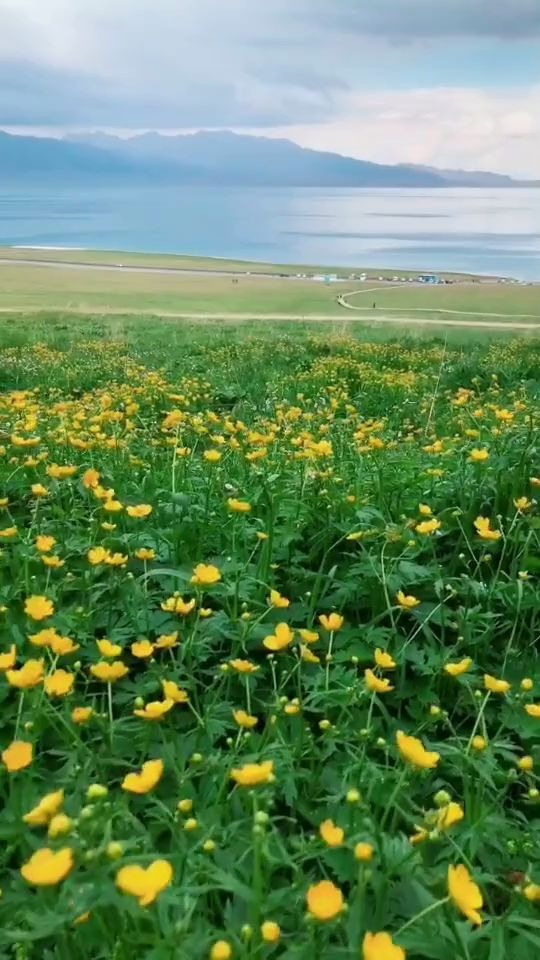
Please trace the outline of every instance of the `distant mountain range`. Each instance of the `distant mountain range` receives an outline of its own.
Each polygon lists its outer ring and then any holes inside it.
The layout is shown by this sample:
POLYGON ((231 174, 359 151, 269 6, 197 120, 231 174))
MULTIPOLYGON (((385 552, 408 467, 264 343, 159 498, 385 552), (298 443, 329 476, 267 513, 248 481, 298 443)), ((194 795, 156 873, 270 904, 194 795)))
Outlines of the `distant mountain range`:
POLYGON ((62 139, 16 136, 0 131, 0 181, 18 181, 39 178, 39 182, 104 183, 112 182, 185 184, 202 185, 408 188, 465 187, 505 187, 538 186, 540 181, 518 181, 506 176, 485 172, 472 172, 406 164, 390 165, 372 163, 332 153, 305 149, 288 140, 241 135, 227 131, 207 132, 169 136, 153 133, 138 135, 126 139, 99 132, 74 135, 62 139))

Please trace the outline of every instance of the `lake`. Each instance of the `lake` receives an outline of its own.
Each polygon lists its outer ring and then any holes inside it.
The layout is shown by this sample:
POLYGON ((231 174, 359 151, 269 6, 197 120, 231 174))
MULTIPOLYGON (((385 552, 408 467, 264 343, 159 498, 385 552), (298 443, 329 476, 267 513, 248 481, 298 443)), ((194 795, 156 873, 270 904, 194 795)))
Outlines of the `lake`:
POLYGON ((73 187, 9 186, 0 186, 0 245, 41 245, 187 254, 280 262, 399 268, 407 270, 454 270, 540 280, 540 189, 355 189, 188 187, 73 187))

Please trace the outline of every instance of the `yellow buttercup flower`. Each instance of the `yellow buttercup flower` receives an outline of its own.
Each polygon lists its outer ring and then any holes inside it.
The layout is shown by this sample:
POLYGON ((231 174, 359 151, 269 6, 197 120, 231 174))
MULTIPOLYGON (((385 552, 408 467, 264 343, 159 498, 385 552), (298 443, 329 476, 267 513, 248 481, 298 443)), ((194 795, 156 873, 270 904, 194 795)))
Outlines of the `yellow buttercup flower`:
POLYGON ((365 935, 362 946, 362 952, 363 960, 406 960, 406 951, 402 948, 394 943, 392 937, 386 932, 375 933, 367 932, 365 935))
POLYGON ((36 549, 40 552, 47 553, 51 551, 56 544, 56 540, 53 536, 45 535, 38 535, 35 540, 36 549))
POLYGON ((447 830, 464 819, 464 812, 462 807, 458 804, 452 801, 441 808, 438 815, 437 826, 439 830, 447 830))
POLYGON ((345 833, 343 829, 335 825, 332 819, 327 819, 320 824, 319 831, 321 837, 329 847, 338 847, 342 845, 345 837, 345 833))
POLYGON ((6 672, 6 679, 10 685, 22 690, 30 689, 38 685, 42 682, 44 674, 44 660, 28 659, 20 669, 8 669, 6 672))
POLYGON ((316 664, 320 664, 320 658, 314 654, 312 650, 307 646, 303 644, 300 644, 300 651, 301 659, 307 663, 316 664))
POLYGON ((133 712, 135 716, 148 720, 159 720, 167 713, 171 710, 174 705, 174 699, 164 699, 166 700, 150 702, 145 705, 143 709, 135 709, 133 712))
POLYGON ((87 558, 89 563, 94 566, 100 565, 105 563, 107 559, 110 555, 110 551, 102 546, 98 546, 90 549, 87 554, 87 558))
POLYGON ((306 895, 308 911, 311 916, 320 921, 325 922, 330 921, 344 911, 345 903, 341 890, 330 881, 324 880, 317 884, 310 886, 306 895))
POLYGON ((392 670, 396 668, 397 664, 389 653, 383 651, 379 648, 376 648, 375 653, 374 659, 376 664, 380 669, 387 670, 392 670))
POLYGON ((142 561, 151 561, 155 559, 157 555, 155 550, 151 548, 140 548, 135 551, 134 556, 138 559, 142 561))
POLYGON ((344 621, 344 617, 341 615, 336 613, 332 613, 328 615, 323 614, 319 616, 319 621, 324 628, 329 632, 337 632, 343 627, 344 621))
POLYGON ((74 867, 74 860, 72 848, 62 848, 56 852, 46 847, 38 850, 31 856, 30 860, 21 867, 21 873, 24 879, 32 886, 54 886, 63 881, 74 867))
POLYGON ((279 591, 272 589, 269 596, 268 601, 271 606, 284 609, 288 608, 290 604, 290 600, 280 594, 279 591))
POLYGON ((72 691, 75 679, 75 675, 62 669, 58 669, 44 679, 44 689, 49 696, 59 697, 68 695, 72 691))
POLYGON ((131 645, 131 654, 138 659, 147 659, 153 655, 154 651, 154 645, 147 639, 143 639, 136 642, 131 645))
POLYGON ((34 595, 29 597, 25 600, 24 611, 27 616, 36 621, 40 621, 54 615, 54 603, 45 596, 38 595, 34 595))
POLYGON ((369 862, 373 859, 375 851, 373 845, 365 842, 360 842, 355 845, 354 852, 355 859, 359 860, 361 862, 369 862))
POLYGON ((483 905, 483 898, 480 889, 473 880, 468 870, 463 864, 456 866, 450 865, 448 869, 448 891, 451 899, 464 916, 476 925, 482 924, 482 918, 479 912, 483 905))
POLYGON ((71 717, 74 723, 81 725, 89 721, 94 713, 94 709, 91 707, 75 707, 71 713, 71 717))
POLYGON ((81 478, 83 485, 86 489, 92 489, 96 487, 99 483, 100 477, 100 473, 96 470, 92 468, 88 468, 84 473, 81 478))
POLYGON ((18 530, 17 526, 11 526, 1 529, 0 530, 0 539, 11 539, 17 536, 18 530))
POLYGON ((232 769, 230 776, 239 786, 246 787, 252 787, 272 782, 275 779, 273 770, 274 766, 273 761, 265 761, 259 764, 255 763, 249 763, 239 768, 232 769))
POLYGON ((63 813, 57 813, 50 821, 47 833, 49 838, 54 839, 71 833, 74 827, 74 821, 70 817, 63 813))
POLYGON ((528 715, 534 718, 540 718, 540 704, 526 704, 525 709, 528 715))
POLYGON ((184 601, 182 597, 178 595, 174 595, 161 603, 161 608, 166 612, 170 612, 178 614, 182 616, 186 616, 194 610, 196 605, 196 600, 184 601))
POLYGON ((24 822, 31 826, 46 826, 55 814, 57 814, 63 805, 64 799, 64 791, 60 790, 55 792, 45 795, 33 809, 23 816, 24 822))
POLYGON ((179 636, 178 632, 174 632, 171 634, 163 634, 159 636, 156 640, 154 644, 154 648, 160 650, 171 649, 177 646, 179 641, 179 636))
POLYGON ((127 774, 121 784, 123 790, 135 794, 142 795, 150 792, 159 783, 164 771, 164 762, 160 759, 147 761, 143 764, 140 772, 127 774))
POLYGON ((298 630, 298 632, 302 640, 309 645, 316 643, 319 639, 319 633, 315 631, 303 628, 298 630))
POLYGON ((396 742, 401 755, 407 762, 416 767, 423 769, 432 769, 436 767, 440 760, 440 753, 427 751, 420 740, 414 737, 406 735, 403 731, 398 731, 396 735, 396 742))
POLYGON ((421 516, 427 517, 431 517, 433 512, 430 506, 422 503, 418 505, 418 510, 421 516))
POLYGON ((483 736, 479 735, 475 735, 471 741, 471 745, 474 750, 478 752, 482 752, 486 749, 488 745, 487 740, 483 736))
POLYGON ((258 665, 254 664, 250 661, 243 659, 234 659, 229 662, 229 666, 237 672, 243 674, 252 674, 258 671, 260 668, 258 665))
POLYGON ((151 505, 147 504, 141 504, 133 506, 126 506, 126 512, 130 518, 142 519, 147 517, 151 514, 153 509, 151 505))
POLYGON ((0 654, 0 672, 11 670, 15 665, 17 656, 17 652, 15 644, 12 644, 10 648, 7 652, 0 654))
POLYGON ((528 901, 534 903, 540 903, 540 885, 534 883, 530 883, 525 886, 523 890, 523 894, 528 901))
POLYGON ((189 700, 189 696, 187 692, 179 687, 173 680, 162 680, 162 686, 164 697, 168 700, 172 700, 175 704, 187 703, 189 700))
POLYGON ((424 536, 432 535, 441 528, 441 522, 433 517, 432 519, 420 522, 416 526, 416 532, 424 536))
POLYGON ((467 657, 458 662, 450 662, 444 665, 444 671, 452 677, 457 677, 462 675, 469 671, 473 662, 471 658, 467 657))
POLYGON ((240 500, 235 498, 229 498, 227 501, 227 505, 230 511, 238 513, 249 513, 252 508, 249 502, 240 500))
POLYGON ((32 763, 33 757, 33 744, 23 741, 14 741, 1 754, 2 761, 10 773, 17 772, 27 767, 32 763))
POLYGON ((534 762, 533 757, 529 755, 526 755, 518 759, 517 765, 520 770, 524 772, 531 772, 534 767, 534 762))
POLYGON ((273 652, 278 652, 283 650, 290 646, 294 639, 294 631, 285 623, 280 623, 276 626, 274 634, 265 637, 263 641, 265 648, 273 652))
POLYGON ((49 489, 40 483, 36 483, 31 485, 31 492, 34 497, 46 497, 49 493, 49 489))
POLYGON ((513 500, 517 511, 521 513, 526 512, 531 509, 533 505, 533 501, 529 500, 526 496, 522 496, 513 500))
POLYGON ((215 449, 209 449, 203 453, 203 456, 206 461, 210 463, 218 463, 222 456, 222 453, 215 449))
POLYGON ((409 610, 413 609, 419 605, 420 605, 421 601, 412 595, 406 595, 403 591, 399 590, 396 596, 396 599, 398 604, 402 609, 409 610))
POLYGON ((376 676, 371 669, 367 668, 364 673, 365 682, 368 689, 372 692, 382 694, 390 692, 395 689, 390 683, 389 678, 381 679, 376 676))
POLYGON ((210 960, 231 960, 233 953, 231 946, 226 940, 219 940, 214 943, 210 951, 210 960))
POLYGON ((137 898, 140 906, 145 907, 153 903, 162 892, 171 884, 173 877, 173 868, 167 860, 155 860, 146 868, 139 865, 130 865, 122 867, 116 875, 116 884, 123 893, 131 895, 137 898))
POLYGON ((108 638, 103 638, 96 641, 97 646, 99 651, 102 656, 111 659, 113 659, 121 656, 123 652, 123 648, 120 645, 112 643, 108 638))
POLYGON ((258 723, 258 718, 250 714, 243 710, 234 710, 233 715, 234 719, 238 726, 244 729, 253 729, 258 723))
POLYGON ((498 679, 488 674, 484 674, 484 688, 490 692, 500 694, 506 694, 511 688, 511 684, 507 681, 500 679, 498 679))
POLYGON ((91 666, 90 671, 95 678, 103 682, 109 683, 113 683, 124 678, 129 673, 129 669, 122 661, 116 661, 110 664, 104 661, 100 662, 91 666))
POLYGON ((281 928, 275 921, 266 921, 261 924, 260 932, 262 940, 267 943, 277 943, 281 936, 281 928))
POLYGON ((478 516, 474 522, 474 525, 478 535, 482 539, 492 541, 498 541, 502 536, 501 530, 492 530, 490 524, 491 522, 489 518, 478 516))
POLYGON ((473 448, 470 453, 468 460, 474 463, 479 463, 487 461, 489 458, 489 451, 484 448, 473 448))

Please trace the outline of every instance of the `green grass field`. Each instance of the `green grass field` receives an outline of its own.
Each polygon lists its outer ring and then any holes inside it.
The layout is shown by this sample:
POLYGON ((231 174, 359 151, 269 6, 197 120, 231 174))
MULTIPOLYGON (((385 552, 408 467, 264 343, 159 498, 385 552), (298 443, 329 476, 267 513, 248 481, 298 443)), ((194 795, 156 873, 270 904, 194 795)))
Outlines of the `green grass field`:
POLYGON ((306 279, 243 275, 235 278, 202 271, 170 273, 137 272, 136 268, 109 270, 16 263, 0 263, 0 311, 51 310, 81 312, 154 313, 167 315, 228 316, 232 319, 268 316, 293 319, 311 317, 336 317, 348 322, 365 322, 368 317, 385 319, 410 317, 418 321, 445 321, 444 310, 452 311, 451 321, 489 322, 489 314, 496 314, 510 322, 529 319, 540 324, 540 286, 509 286, 493 283, 457 283, 451 286, 422 287, 405 284, 395 287, 376 281, 366 281, 360 289, 357 280, 328 285, 306 279), (338 296, 350 296, 349 302, 355 309, 347 310, 337 302, 338 296))
POLYGON ((369 330, 343 314, 328 322, 187 322, 138 314, 0 313, 0 878, 0 960, 521 960, 538 956, 540 887, 540 688, 538 579, 540 575, 540 463, 538 458, 540 341, 465 329, 423 340, 410 328, 369 330))

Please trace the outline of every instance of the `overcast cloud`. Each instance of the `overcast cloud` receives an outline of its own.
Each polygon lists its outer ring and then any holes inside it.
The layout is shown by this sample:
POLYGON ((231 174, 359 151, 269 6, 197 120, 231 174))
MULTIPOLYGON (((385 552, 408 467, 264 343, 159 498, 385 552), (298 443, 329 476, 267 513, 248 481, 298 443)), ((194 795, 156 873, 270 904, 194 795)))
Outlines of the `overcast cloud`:
POLYGON ((540 0, 380 0, 70 0, 0 0, 0 127, 54 129, 180 129, 228 127, 291 136, 301 143, 380 161, 398 160, 464 166, 488 166, 520 175, 540 176, 540 0))

